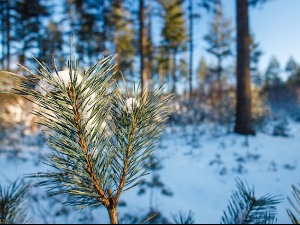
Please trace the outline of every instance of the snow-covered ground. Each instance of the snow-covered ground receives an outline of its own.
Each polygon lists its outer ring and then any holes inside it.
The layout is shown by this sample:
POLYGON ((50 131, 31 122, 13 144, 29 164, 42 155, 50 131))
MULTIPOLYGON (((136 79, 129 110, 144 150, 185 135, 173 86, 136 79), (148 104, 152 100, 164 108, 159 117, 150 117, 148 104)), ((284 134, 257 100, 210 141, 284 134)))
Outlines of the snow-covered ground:
MULTIPOLYGON (((300 178, 300 123, 290 122, 288 126, 289 137, 274 136, 262 133, 247 137, 235 134, 228 134, 220 132, 217 136, 208 125, 194 126, 170 126, 166 130, 155 153, 161 163, 162 168, 154 173, 160 174, 160 179, 166 188, 173 193, 172 197, 161 193, 159 188, 154 190, 152 206, 170 220, 174 214, 181 212, 186 214, 191 210, 194 215, 195 223, 220 223, 223 213, 229 202, 232 191, 236 190, 236 178, 246 181, 249 187, 255 186, 255 193, 257 197, 268 194, 283 198, 282 202, 277 206, 278 211, 277 218, 277 223, 292 223, 285 210, 292 207, 286 198, 292 195, 292 184, 298 185, 300 178)), ((45 197, 45 189, 34 189, 35 201, 31 202, 33 211, 31 215, 33 223, 75 223, 108 223, 108 216, 103 208, 90 211, 86 209, 81 212, 77 211, 75 213, 68 207, 62 207, 58 198, 52 199, 45 197)), ((48 148, 41 144, 38 148, 22 146, 27 153, 18 155, 22 158, 16 159, 8 156, 4 152, 0 153, 0 183, 6 183, 25 174, 49 170, 45 165, 38 163, 39 157, 48 148)), ((125 213, 136 215, 144 214, 149 210, 150 194, 149 188, 142 196, 137 194, 141 188, 137 187, 124 193, 122 199, 126 206, 119 206, 119 218, 124 217, 125 213)), ((146 178, 150 179, 153 173, 146 178)))

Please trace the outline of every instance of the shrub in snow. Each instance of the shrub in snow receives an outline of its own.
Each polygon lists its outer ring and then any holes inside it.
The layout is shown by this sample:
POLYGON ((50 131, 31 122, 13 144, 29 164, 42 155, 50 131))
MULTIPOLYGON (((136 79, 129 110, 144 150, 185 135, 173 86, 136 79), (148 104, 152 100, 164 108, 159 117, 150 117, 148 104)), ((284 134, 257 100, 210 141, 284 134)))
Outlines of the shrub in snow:
POLYGON ((146 193, 148 188, 150 193, 149 196, 149 202, 150 212, 154 212, 158 211, 155 202, 155 198, 153 197, 157 194, 154 193, 159 190, 161 194, 169 197, 173 195, 172 191, 169 188, 165 187, 165 185, 161 179, 160 175, 159 175, 158 171, 162 169, 163 167, 161 163, 156 156, 152 156, 148 159, 151 163, 145 167, 150 171, 151 171, 151 175, 150 179, 144 180, 141 184, 139 188, 138 195, 141 195, 146 193))
POLYGON ((274 136, 278 136, 287 137, 289 136, 288 122, 286 118, 279 118, 277 122, 276 120, 274 127, 273 126, 273 131, 272 135, 274 136))
POLYGON ((35 73, 24 67, 23 68, 33 76, 20 77, 21 87, 17 93, 21 95, 29 95, 35 97, 37 106, 32 112, 39 117, 39 123, 49 129, 44 129, 48 144, 53 151, 44 162, 52 167, 52 171, 33 174, 32 176, 42 180, 37 184, 49 186, 48 194, 55 195, 64 193, 70 195, 65 204, 79 206, 79 209, 86 207, 96 207, 103 205, 107 209, 111 223, 118 223, 117 210, 120 197, 123 192, 136 186, 141 182, 141 178, 147 174, 146 164, 151 156, 158 139, 165 126, 165 121, 169 114, 168 103, 173 95, 162 96, 162 87, 140 97, 136 89, 131 93, 127 88, 124 94, 113 80, 113 57, 106 57, 97 63, 90 69, 80 74, 77 61, 68 60, 68 71, 52 72, 46 65, 38 61, 40 69, 35 73), (32 84, 36 84, 36 88, 32 90, 32 84))

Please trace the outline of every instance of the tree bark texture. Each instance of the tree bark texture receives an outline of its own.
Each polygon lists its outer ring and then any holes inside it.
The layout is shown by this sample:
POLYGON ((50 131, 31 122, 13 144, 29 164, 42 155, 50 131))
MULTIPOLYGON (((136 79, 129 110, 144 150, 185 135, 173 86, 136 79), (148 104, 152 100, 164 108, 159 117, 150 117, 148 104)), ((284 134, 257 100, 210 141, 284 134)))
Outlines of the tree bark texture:
POLYGON ((140 61, 141 77, 141 86, 142 90, 141 95, 142 95, 145 93, 146 89, 147 76, 146 67, 146 28, 145 23, 146 15, 145 2, 144 0, 140 0, 139 18, 140 20, 140 39, 139 37, 140 43, 140 55, 141 63, 140 61))
POLYGON ((189 97, 191 100, 192 96, 193 89, 192 85, 193 75, 193 0, 189 0, 189 27, 190 31, 189 36, 189 45, 190 43, 189 50, 189 55, 190 59, 189 60, 189 79, 188 77, 189 83, 189 97))
POLYGON ((11 40, 10 33, 10 0, 7 0, 6 7, 7 5, 6 12, 6 35, 7 35, 6 39, 7 43, 6 42, 7 51, 6 49, 7 59, 7 64, 6 68, 9 72, 10 68, 10 38, 11 40))
POLYGON ((251 107, 251 86, 249 64, 249 29, 248 6, 248 0, 236 0, 236 11, 237 33, 237 82, 236 95, 237 99, 236 108, 236 118, 234 132, 241 134, 255 134, 252 128, 251 107))
POLYGON ((111 207, 107 208, 107 209, 109 216, 110 220, 110 224, 118 224, 117 209, 117 207, 111 207))

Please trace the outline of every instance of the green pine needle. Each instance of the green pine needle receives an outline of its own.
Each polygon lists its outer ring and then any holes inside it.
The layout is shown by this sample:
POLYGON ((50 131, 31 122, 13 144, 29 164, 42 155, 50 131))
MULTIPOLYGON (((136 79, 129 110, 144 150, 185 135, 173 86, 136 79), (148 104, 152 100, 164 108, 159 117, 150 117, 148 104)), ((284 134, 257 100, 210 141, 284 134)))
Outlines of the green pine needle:
POLYGON ((28 175, 40 179, 36 186, 48 186, 48 195, 68 194, 69 197, 64 204, 77 206, 81 209, 89 206, 93 208, 102 205, 108 208, 118 203, 121 194, 125 191, 134 187, 139 184, 147 173, 144 164, 152 154, 170 112, 168 107, 168 103, 173 95, 163 96, 163 87, 147 93, 140 97, 138 93, 138 88, 131 91, 125 86, 125 94, 113 79, 114 57, 110 56, 98 62, 90 69, 81 74, 76 58, 68 61, 68 72, 51 71, 44 63, 37 61, 41 67, 36 74, 25 67, 20 66, 32 75, 27 77, 17 77, 21 82, 20 88, 16 93, 22 95, 29 95, 35 98, 36 107, 33 112, 39 119, 38 123, 44 127, 44 131, 48 144, 52 150, 51 154, 44 158, 44 163, 53 168, 50 172, 41 172, 28 175))
POLYGON ((289 197, 288 196, 288 201, 289 201, 294 211, 294 212, 292 211, 291 209, 287 209, 287 212, 290 218, 292 223, 295 224, 299 224, 299 220, 300 221, 294 213, 295 211, 298 215, 299 216, 300 214, 300 192, 299 188, 298 188, 294 185, 292 185, 293 193, 292 192, 293 196, 294 200, 293 200, 289 197))
POLYGON ((234 191, 231 197, 231 200, 227 208, 228 210, 226 213, 224 210, 224 214, 221 219, 221 224, 272 224, 276 222, 276 205, 281 202, 281 199, 276 196, 274 197, 269 195, 265 195, 259 198, 255 198, 254 188, 249 189, 248 185, 243 182, 239 179, 236 179, 237 187, 237 191, 234 191))
POLYGON ((174 222, 174 224, 194 224, 195 222, 194 217, 194 213, 191 211, 188 212, 188 214, 186 214, 181 211, 178 212, 178 213, 172 216, 172 218, 174 222))
POLYGON ((29 219, 27 218, 28 204, 27 200, 28 196, 27 195, 30 188, 30 184, 23 181, 17 180, 15 181, 8 187, 0 185, 0 223, 3 224, 18 224, 29 223, 29 219))

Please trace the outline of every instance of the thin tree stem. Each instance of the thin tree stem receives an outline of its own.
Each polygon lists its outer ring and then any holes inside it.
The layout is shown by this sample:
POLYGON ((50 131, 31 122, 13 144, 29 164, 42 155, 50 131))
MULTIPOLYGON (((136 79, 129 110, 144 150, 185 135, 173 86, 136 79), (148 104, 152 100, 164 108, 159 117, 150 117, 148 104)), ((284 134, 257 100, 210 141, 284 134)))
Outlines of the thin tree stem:
POLYGON ((111 225, 112 224, 118 224, 117 210, 117 206, 115 206, 107 208, 108 213, 109 215, 111 225))
POLYGON ((137 121, 135 116, 134 119, 131 129, 129 137, 129 146, 128 144, 126 151, 126 155, 123 164, 123 170, 122 175, 120 179, 120 184, 119 184, 117 192, 115 196, 115 199, 118 203, 119 198, 121 194, 122 190, 126 183, 126 177, 128 170, 129 163, 129 159, 131 155, 132 147, 132 143, 134 138, 137 121))
POLYGON ((1 223, 4 224, 6 223, 6 216, 5 203, 3 200, 1 203, 1 217, 2 215, 1 219, 1 223))
POLYGON ((249 218, 250 213, 253 209, 256 203, 256 199, 254 197, 251 199, 251 203, 248 210, 246 214, 242 219, 240 222, 241 224, 245 224, 246 223, 248 218, 249 218))
POLYGON ((79 112, 79 108, 77 102, 76 95, 75 91, 71 88, 70 92, 70 96, 71 96, 75 105, 74 109, 73 110, 74 115, 74 119, 77 130, 77 134, 79 141, 80 146, 83 148, 87 155, 86 163, 87 167, 87 171, 92 179, 93 185, 96 191, 100 196, 100 197, 96 199, 100 202, 102 202, 105 207, 109 207, 110 204, 108 199, 104 191, 101 186, 101 185, 98 181, 96 173, 94 172, 93 163, 90 154, 88 153, 88 149, 87 144, 83 137, 82 138, 80 123, 81 116, 79 112))
POLYGON ((147 78, 146 63, 146 41, 147 43, 146 34, 145 24, 146 16, 145 1, 143 0, 141 0, 139 1, 140 5, 139 13, 140 27, 140 32, 139 36, 140 42, 140 47, 141 65, 141 73, 142 87, 141 94, 142 96, 145 92, 147 88, 146 87, 147 78))

